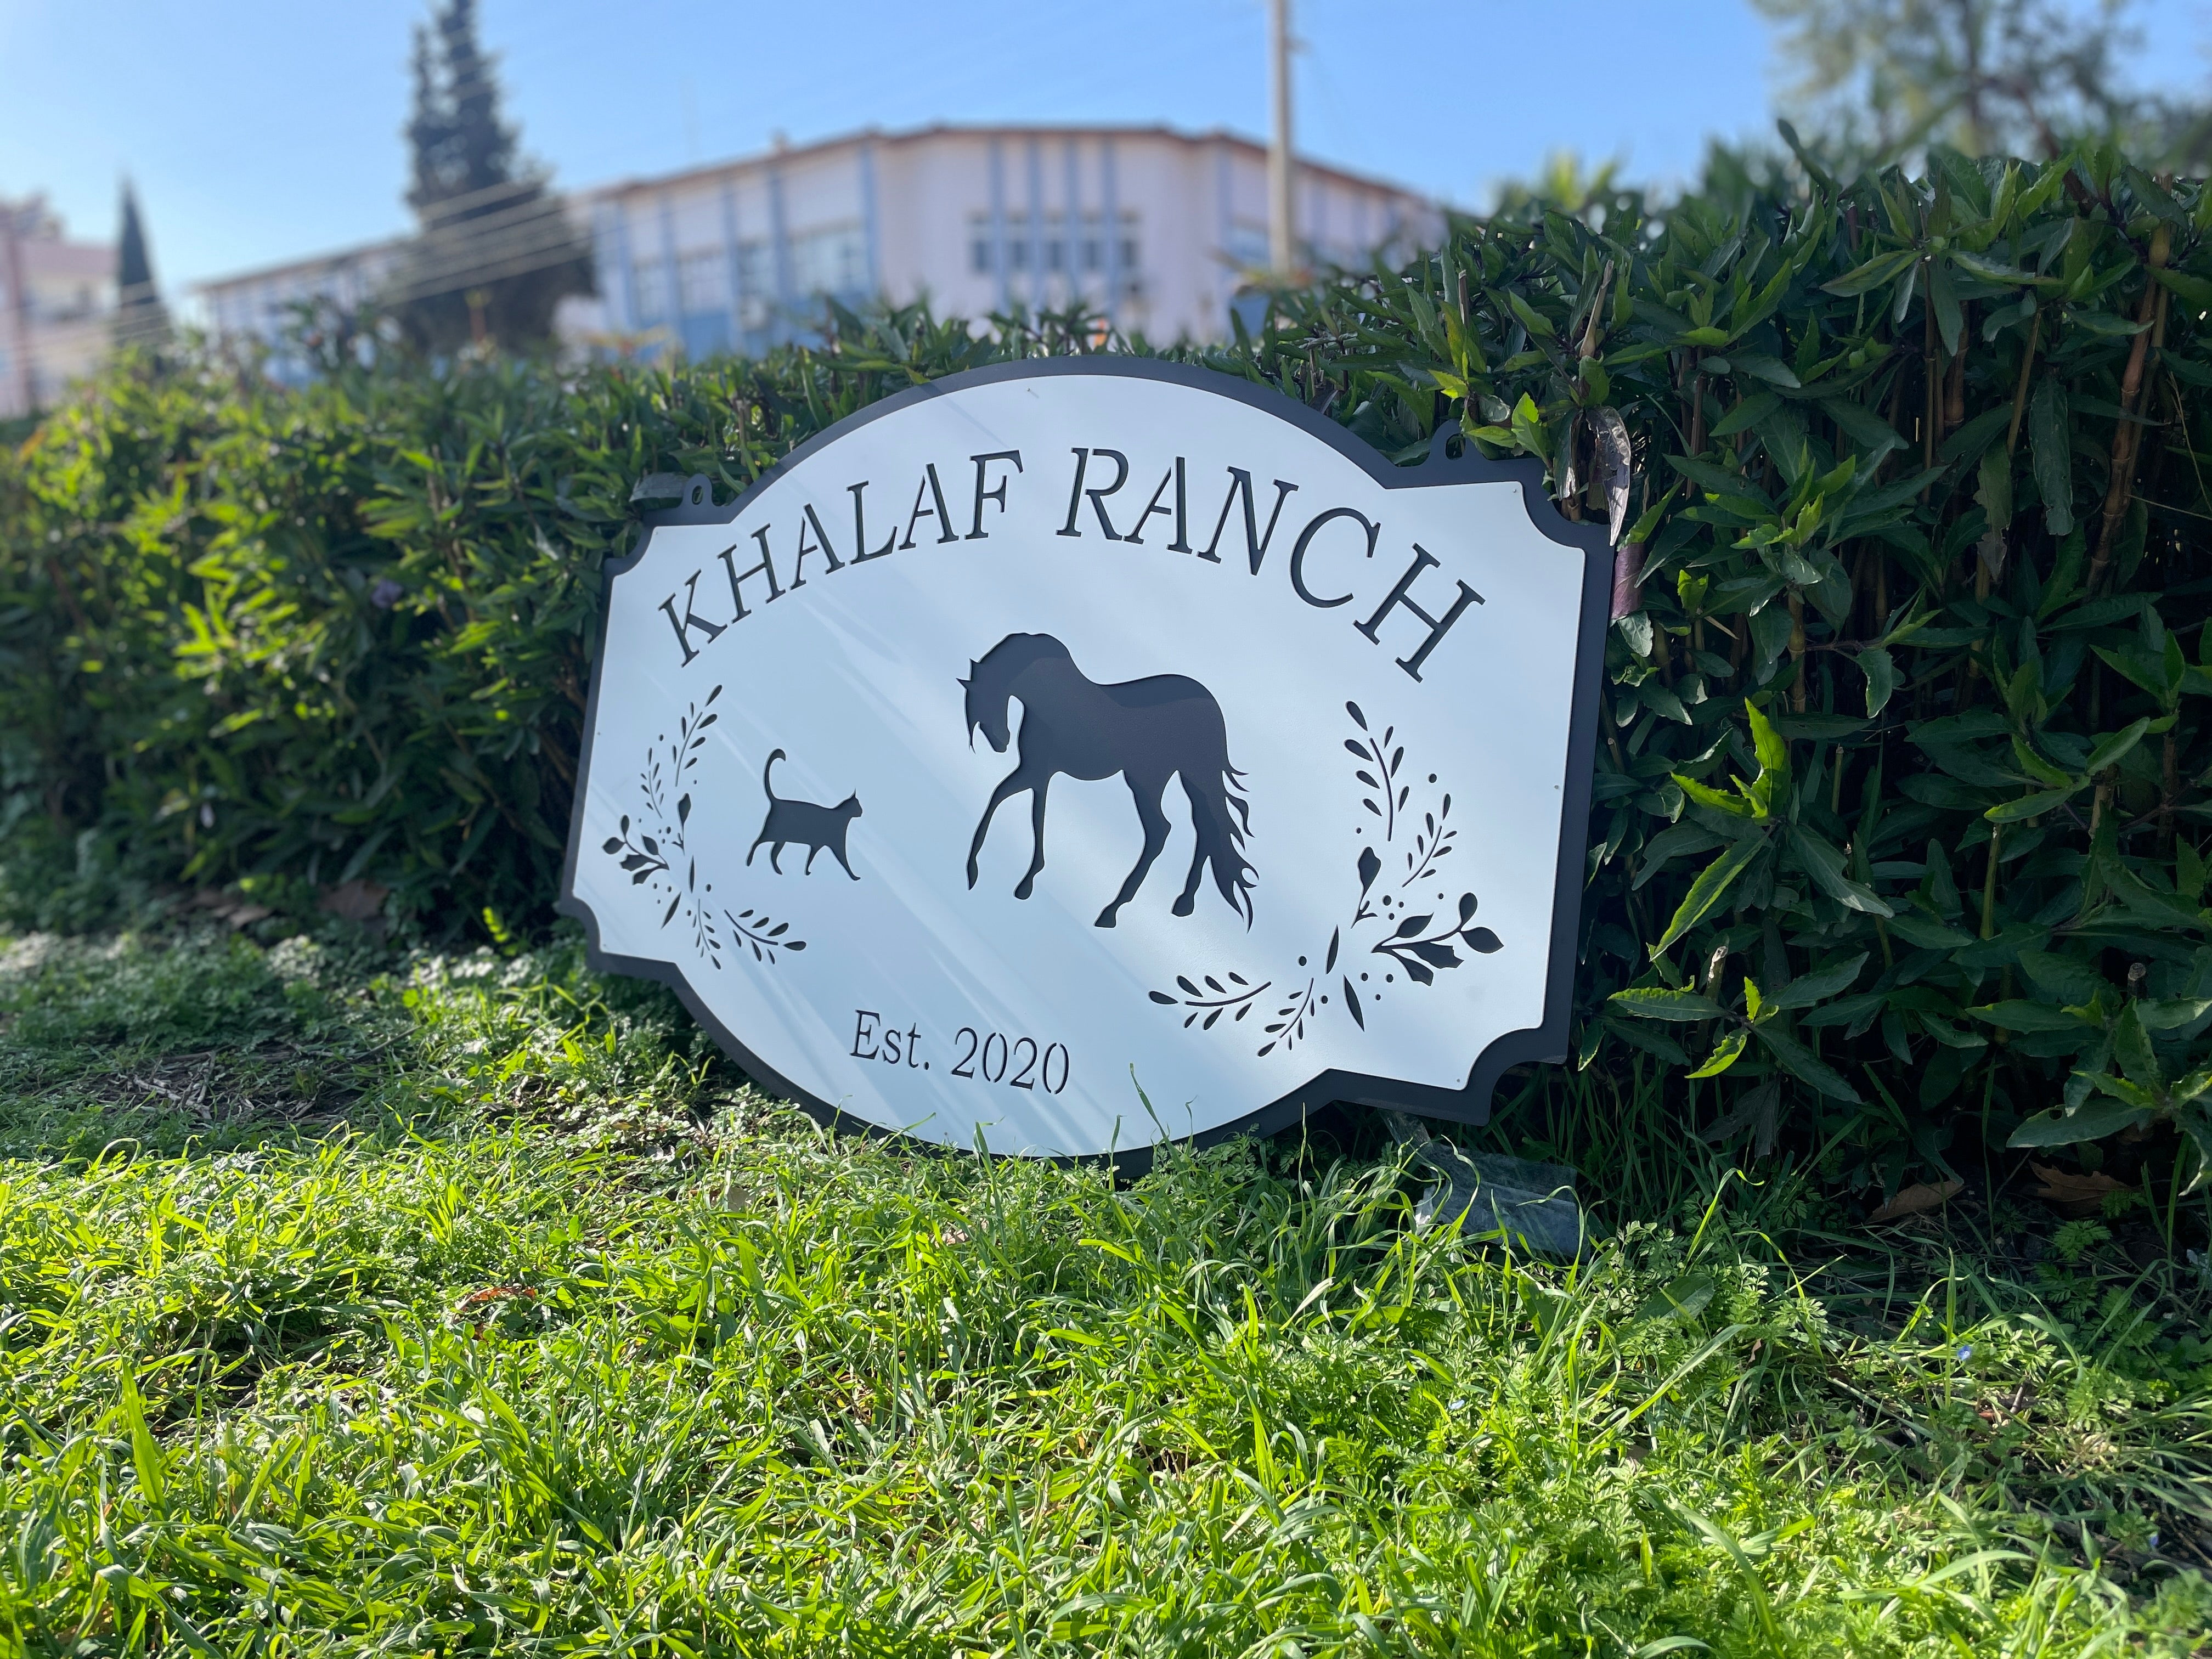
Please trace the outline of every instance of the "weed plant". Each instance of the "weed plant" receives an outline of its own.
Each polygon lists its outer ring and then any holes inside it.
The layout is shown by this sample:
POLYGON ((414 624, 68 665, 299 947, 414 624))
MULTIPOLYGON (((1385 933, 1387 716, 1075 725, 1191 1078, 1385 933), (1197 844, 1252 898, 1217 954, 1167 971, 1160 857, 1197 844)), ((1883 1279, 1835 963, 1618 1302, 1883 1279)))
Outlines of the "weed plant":
MULTIPOLYGON (((268 949, 209 933, 15 943, 0 979, 0 1646, 31 1654, 605 1653, 609 1654, 2188 1654, 2212 1625, 2212 1421, 2202 1272, 2165 1259, 2139 1268, 2095 1218, 1999 1237, 1922 1217, 1876 1243, 1784 1172, 1755 1187, 1655 1158, 1653 1108, 1586 1162, 1613 1232, 1574 1265, 1410 1226, 1413 1179, 1397 1159, 1308 1133, 1170 1155, 1133 1184, 1094 1169, 991 1161, 827 1133, 747 1088, 657 988, 594 978, 573 939, 516 955, 386 955, 332 931, 268 949), (2052 1273, 2008 1268, 2032 1235, 2052 1273)), ((1614 1121, 1611 1103, 1529 1091, 1494 1133, 1524 1152, 1614 1121)))

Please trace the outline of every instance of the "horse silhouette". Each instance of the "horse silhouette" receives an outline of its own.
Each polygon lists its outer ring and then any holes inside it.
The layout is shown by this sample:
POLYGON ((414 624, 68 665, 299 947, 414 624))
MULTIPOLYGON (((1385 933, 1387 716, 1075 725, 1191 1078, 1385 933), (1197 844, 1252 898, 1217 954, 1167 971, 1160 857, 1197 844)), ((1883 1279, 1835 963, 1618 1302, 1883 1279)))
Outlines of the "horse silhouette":
POLYGON ((1197 848, 1173 915, 1189 915, 1203 867, 1210 862, 1220 895, 1251 924, 1254 869, 1243 854, 1249 814, 1228 757, 1224 716, 1212 695, 1192 678, 1165 674, 1111 685, 1097 684, 1081 673, 1063 642, 1048 635, 1011 634, 989 650, 963 681, 970 744, 979 728, 998 753, 1009 746, 1009 702, 1018 698, 1024 707, 1017 767, 995 788, 975 833, 965 871, 970 889, 978 880, 978 860, 994 815, 1006 799, 1027 789, 1032 795, 1033 856, 1014 896, 1026 901, 1043 866, 1048 789, 1055 775, 1096 781, 1120 774, 1129 787, 1144 832, 1143 851, 1116 895, 1095 920, 1098 927, 1114 927, 1118 911, 1133 898, 1165 843, 1171 826, 1161 804, 1169 780, 1179 775, 1189 803, 1197 848))

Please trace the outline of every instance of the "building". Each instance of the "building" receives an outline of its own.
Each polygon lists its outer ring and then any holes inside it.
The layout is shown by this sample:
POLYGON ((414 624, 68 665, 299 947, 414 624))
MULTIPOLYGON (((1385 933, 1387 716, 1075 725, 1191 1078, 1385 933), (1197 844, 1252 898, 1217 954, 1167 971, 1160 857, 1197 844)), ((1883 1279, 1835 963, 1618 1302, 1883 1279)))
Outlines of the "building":
POLYGON ((350 313, 373 296, 398 270, 404 258, 405 242, 396 239, 307 258, 198 285, 194 289, 206 328, 219 337, 258 339, 270 349, 269 370, 280 380, 297 380, 306 376, 307 364, 288 346, 287 336, 302 314, 325 304, 350 313))
MULTIPOLYGON (((1232 133, 1185 134, 1164 126, 1016 128, 938 126, 902 133, 866 132, 674 173, 574 191, 567 204, 594 247, 599 295, 564 304, 560 329, 573 343, 613 353, 760 351, 781 341, 816 337, 823 319, 821 295, 849 304, 927 297, 941 313, 970 315, 1087 303, 1120 328, 1160 342, 1226 337, 1232 301, 1267 255, 1266 149, 1232 133)), ((1411 191, 1309 161, 1296 168, 1299 240, 1313 262, 1357 264, 1432 240, 1443 228, 1436 207, 1411 191)), ((275 341, 295 306, 317 297, 355 304, 393 269, 402 245, 390 241, 207 283, 199 291, 210 327, 275 341)))
POLYGON ((116 256, 113 246, 71 240, 41 196, 12 203, 0 198, 0 419, 26 415, 54 404, 70 382, 94 371, 109 347, 111 321, 116 305, 116 256))

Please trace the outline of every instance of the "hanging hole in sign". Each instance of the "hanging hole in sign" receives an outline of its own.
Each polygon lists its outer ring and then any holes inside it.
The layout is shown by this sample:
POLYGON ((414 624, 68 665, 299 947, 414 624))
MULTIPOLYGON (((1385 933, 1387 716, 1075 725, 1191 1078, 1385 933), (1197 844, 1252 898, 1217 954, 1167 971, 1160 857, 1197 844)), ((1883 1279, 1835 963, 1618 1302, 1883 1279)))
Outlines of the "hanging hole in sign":
POLYGON ((1447 438, 1444 447, 1446 456, 1452 459, 1459 459, 1465 454, 1466 441, 1463 436, 1455 435, 1447 438))
POLYGON ((694 506, 702 504, 705 492, 705 485, 695 483, 690 492, 690 501, 694 506))

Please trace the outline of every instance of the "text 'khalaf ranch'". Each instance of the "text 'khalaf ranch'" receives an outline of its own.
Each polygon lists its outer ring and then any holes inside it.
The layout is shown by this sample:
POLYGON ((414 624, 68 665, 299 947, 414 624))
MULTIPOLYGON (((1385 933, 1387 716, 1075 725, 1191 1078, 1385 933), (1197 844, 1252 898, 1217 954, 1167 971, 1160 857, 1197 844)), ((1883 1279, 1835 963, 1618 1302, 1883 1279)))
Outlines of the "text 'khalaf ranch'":
MULTIPOLYGON (((765 522, 715 556, 729 586, 728 612, 710 596, 701 615, 699 585, 714 566, 703 566, 660 603, 686 665, 757 609, 806 588, 811 556, 817 579, 921 545, 988 539, 986 507, 1008 512, 1008 493, 1027 476, 1020 450, 969 455, 974 480, 961 530, 935 463, 926 464, 902 532, 894 516, 872 549, 867 479, 848 485, 852 537, 842 557, 822 514, 810 500, 780 526, 765 522), (757 548, 757 560, 740 565, 740 550, 748 539, 757 548)), ((1226 491, 1205 547, 1192 545, 1186 459, 1177 455, 1139 508, 1128 457, 1116 449, 1075 447, 1068 462, 1065 519, 1054 535, 1145 546, 1168 534, 1162 550, 1218 564, 1223 538, 1239 522, 1249 574, 1260 576, 1297 483, 1276 478, 1263 516, 1249 471, 1230 465, 1226 491)), ((1463 580, 1446 599, 1440 575, 1422 579, 1441 561, 1414 542, 1410 563, 1355 629, 1377 646, 1387 624, 1395 647, 1413 646, 1396 664, 1413 678, 1468 608, 1484 599, 1463 580)), ((1357 550, 1363 562, 1374 559, 1382 526, 1351 506, 1331 506, 1303 519, 1283 566, 1296 597, 1320 611, 1354 604, 1356 590, 1325 591, 1342 584, 1342 555, 1357 550)))

